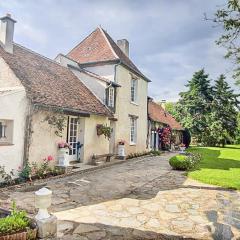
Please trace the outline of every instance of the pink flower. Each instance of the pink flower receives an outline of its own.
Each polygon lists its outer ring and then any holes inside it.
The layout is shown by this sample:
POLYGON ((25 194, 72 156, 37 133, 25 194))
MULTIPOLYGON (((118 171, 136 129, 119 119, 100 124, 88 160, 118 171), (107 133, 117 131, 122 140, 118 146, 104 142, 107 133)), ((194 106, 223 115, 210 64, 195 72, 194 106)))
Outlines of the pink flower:
POLYGON ((49 155, 47 158, 47 161, 51 161, 54 160, 53 156, 49 155))

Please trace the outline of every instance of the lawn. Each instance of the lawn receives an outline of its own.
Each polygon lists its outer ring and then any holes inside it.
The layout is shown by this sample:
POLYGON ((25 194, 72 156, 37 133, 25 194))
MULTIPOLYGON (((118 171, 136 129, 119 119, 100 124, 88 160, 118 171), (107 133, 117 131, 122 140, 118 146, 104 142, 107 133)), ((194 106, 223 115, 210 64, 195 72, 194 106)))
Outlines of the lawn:
POLYGON ((210 184, 217 185, 228 188, 232 188, 240 190, 240 145, 229 145, 224 148, 212 147, 191 147, 188 151, 202 153, 202 160, 198 165, 196 170, 188 172, 188 176, 193 179, 206 183, 210 184))

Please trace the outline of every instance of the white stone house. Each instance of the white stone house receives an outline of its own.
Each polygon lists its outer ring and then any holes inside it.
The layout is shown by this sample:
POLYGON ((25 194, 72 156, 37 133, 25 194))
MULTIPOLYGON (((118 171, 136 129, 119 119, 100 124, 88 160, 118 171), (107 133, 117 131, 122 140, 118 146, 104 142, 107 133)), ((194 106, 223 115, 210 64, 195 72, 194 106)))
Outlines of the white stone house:
POLYGON ((70 161, 79 160, 86 163, 90 162, 93 154, 116 153, 118 140, 126 140, 126 153, 146 151, 147 143, 147 86, 149 81, 135 66, 128 57, 125 44, 125 54, 105 31, 99 28, 92 33, 87 39, 96 34, 92 39, 92 45, 83 41, 66 56, 60 54, 54 61, 13 42, 14 28, 15 21, 8 15, 1 18, 0 35, 0 157, 0 165, 5 166, 7 171, 16 169, 27 161, 32 162, 39 162, 50 154, 57 160, 57 143, 62 140, 68 142, 72 147, 70 154, 70 161), (66 121, 60 136, 56 132, 56 127, 48 123, 45 118, 63 116, 66 121), (96 126, 99 124, 110 126, 114 129, 110 140, 96 134, 96 126), (79 155, 77 153, 77 142, 84 144, 79 155), (81 61, 82 56, 89 56, 89 61, 81 61), (94 52, 84 53, 85 47, 94 52), (100 57, 105 56, 103 60, 94 57, 97 57, 96 50, 100 57), (114 55, 116 59, 107 59, 114 55), (83 45, 83 52, 80 51, 83 45))

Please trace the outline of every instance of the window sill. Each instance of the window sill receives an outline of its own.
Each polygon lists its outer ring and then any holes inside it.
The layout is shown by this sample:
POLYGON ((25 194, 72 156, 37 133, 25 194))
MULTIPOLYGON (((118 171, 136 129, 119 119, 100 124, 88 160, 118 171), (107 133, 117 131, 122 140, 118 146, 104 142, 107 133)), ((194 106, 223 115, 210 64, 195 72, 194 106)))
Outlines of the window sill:
POLYGON ((132 146, 136 146, 136 143, 131 143, 128 145, 132 146))
POLYGON ((13 146, 15 144, 11 143, 5 142, 0 142, 0 146, 13 146))
POLYGON ((136 106, 139 106, 139 104, 135 102, 133 102, 131 101, 130 103, 136 106))

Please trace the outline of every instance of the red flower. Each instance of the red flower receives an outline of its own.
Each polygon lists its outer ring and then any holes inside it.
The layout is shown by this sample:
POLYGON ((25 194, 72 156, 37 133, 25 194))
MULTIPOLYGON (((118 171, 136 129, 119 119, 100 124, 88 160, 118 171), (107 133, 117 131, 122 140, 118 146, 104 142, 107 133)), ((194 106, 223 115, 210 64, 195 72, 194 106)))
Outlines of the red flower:
POLYGON ((51 161, 54 160, 53 156, 49 155, 47 158, 47 161, 51 161))

